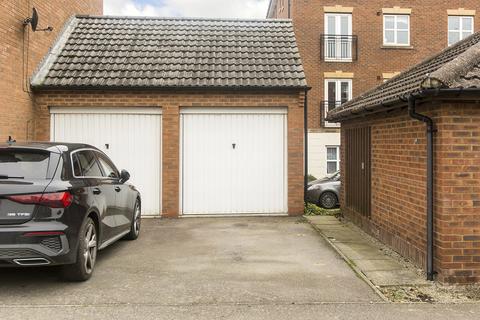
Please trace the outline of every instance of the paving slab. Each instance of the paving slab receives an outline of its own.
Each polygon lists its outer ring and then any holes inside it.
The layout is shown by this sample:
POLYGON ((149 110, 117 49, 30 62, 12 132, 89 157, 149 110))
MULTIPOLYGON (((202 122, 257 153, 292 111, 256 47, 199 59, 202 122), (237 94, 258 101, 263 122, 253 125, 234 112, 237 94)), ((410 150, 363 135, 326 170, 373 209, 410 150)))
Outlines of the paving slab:
POLYGON ((336 217, 330 216, 312 216, 308 218, 310 219, 310 220, 312 224, 328 225, 338 225, 338 220, 336 217))
POLYGON ((349 229, 341 228, 336 229, 332 228, 324 229, 326 228, 320 228, 322 229, 322 233, 332 241, 337 242, 346 243, 348 242, 359 243, 365 240, 363 239, 361 235, 356 234, 352 234, 352 233, 349 229))
POLYGON ((401 286, 422 285, 429 285, 430 283, 425 280, 414 271, 406 268, 396 260, 384 253, 381 246, 370 240, 367 235, 349 223, 345 223, 336 218, 330 217, 316 216, 318 217, 305 217, 319 233, 320 232, 333 248, 339 252, 354 270, 365 276, 365 280, 375 287, 401 286), (326 223, 321 222, 326 221, 326 223))
POLYGON ((354 243, 350 242, 338 242, 336 245, 347 250, 360 251, 367 251, 372 252, 378 254, 384 255, 383 251, 380 248, 372 246, 372 245, 363 239, 362 240, 362 241, 354 243))
POLYGON ((365 244, 351 243, 345 243, 335 243, 336 247, 342 251, 343 253, 347 255, 350 260, 365 259, 375 259, 379 260, 385 257, 383 252, 377 249, 372 247, 365 244))
POLYGON ((374 271, 385 271, 398 270, 402 270, 405 268, 404 267, 400 265, 395 261, 390 260, 392 259, 385 259, 383 256, 382 259, 354 259, 353 261, 357 267, 358 266, 363 272, 374 271))
POLYGON ((400 270, 395 270, 373 271, 364 271, 365 274, 375 285, 384 287, 389 286, 405 286, 424 285, 428 285, 428 282, 409 270, 400 270))

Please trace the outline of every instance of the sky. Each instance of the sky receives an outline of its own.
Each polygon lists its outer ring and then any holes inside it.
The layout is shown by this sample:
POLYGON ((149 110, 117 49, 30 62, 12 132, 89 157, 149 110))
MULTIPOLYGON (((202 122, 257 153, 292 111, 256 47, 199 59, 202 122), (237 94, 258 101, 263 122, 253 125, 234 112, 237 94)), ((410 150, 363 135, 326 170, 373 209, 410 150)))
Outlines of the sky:
POLYGON ((104 15, 111 15, 147 16, 190 17, 210 17, 233 18, 265 18, 270 0, 104 0, 104 15))

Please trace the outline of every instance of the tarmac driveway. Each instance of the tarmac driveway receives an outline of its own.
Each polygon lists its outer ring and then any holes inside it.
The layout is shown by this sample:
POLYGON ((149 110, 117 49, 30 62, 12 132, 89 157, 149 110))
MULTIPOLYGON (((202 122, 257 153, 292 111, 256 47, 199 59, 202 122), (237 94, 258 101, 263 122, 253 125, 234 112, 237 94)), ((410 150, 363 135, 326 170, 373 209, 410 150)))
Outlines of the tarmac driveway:
POLYGON ((366 303, 380 300, 370 287, 361 280, 307 223, 298 218, 190 218, 174 220, 144 220, 141 237, 135 242, 121 241, 100 253, 94 276, 88 283, 65 283, 58 280, 56 269, 0 269, 0 301, 5 306, 26 305, 33 306, 38 305, 103 306, 132 304, 174 306, 242 304, 247 305, 274 304, 301 304, 335 302, 366 303))

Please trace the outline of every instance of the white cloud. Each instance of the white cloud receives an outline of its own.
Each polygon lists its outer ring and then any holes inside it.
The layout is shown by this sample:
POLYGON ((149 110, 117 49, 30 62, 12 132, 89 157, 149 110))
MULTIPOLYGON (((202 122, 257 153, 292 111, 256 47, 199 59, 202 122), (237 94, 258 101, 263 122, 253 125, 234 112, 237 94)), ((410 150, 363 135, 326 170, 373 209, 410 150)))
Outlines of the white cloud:
POLYGON ((234 18, 265 18, 268 7, 269 0, 104 0, 104 14, 109 15, 151 16, 173 16, 196 17, 211 17, 234 18))

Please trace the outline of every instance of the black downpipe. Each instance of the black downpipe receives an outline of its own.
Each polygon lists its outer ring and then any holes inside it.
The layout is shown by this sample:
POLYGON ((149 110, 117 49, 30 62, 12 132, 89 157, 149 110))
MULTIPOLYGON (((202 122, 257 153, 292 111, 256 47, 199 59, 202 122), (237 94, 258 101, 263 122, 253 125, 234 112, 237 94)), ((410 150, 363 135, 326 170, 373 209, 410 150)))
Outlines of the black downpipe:
POLYGON ((304 166, 305 170, 304 177, 304 201, 305 203, 307 198, 308 182, 309 169, 308 166, 308 93, 309 89, 305 89, 304 106, 304 166))
POLYGON ((291 0, 288 0, 288 17, 290 20, 291 16, 291 0))
POLYGON ((434 280, 434 236, 434 208, 433 204, 434 198, 434 154, 434 122, 430 117, 416 112, 416 99, 422 96, 411 94, 408 99, 408 106, 409 116, 414 119, 424 122, 428 128, 426 133, 427 137, 427 280, 432 281, 434 280))

